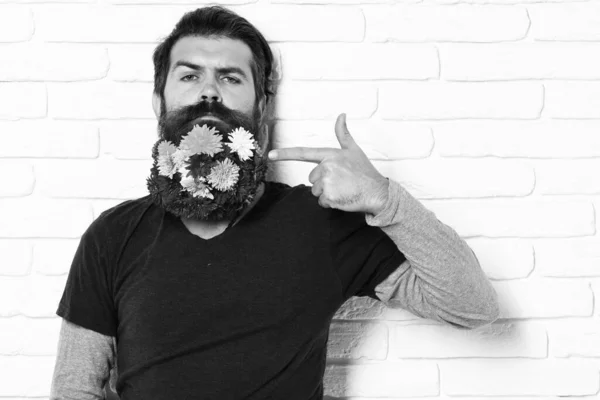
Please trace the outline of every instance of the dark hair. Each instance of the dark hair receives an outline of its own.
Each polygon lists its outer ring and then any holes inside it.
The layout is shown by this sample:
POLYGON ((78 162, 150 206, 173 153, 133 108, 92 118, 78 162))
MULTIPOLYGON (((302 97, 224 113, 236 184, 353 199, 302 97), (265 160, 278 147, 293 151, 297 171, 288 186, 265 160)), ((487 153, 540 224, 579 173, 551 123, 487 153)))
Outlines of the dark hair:
POLYGON ((265 99, 265 105, 270 101, 269 97, 274 95, 272 90, 273 84, 271 75, 273 66, 273 54, 265 38, 250 22, 232 11, 220 6, 212 6, 197 9, 186 13, 179 21, 172 32, 158 45, 153 54, 154 72, 154 92, 163 100, 161 113, 165 111, 164 91, 170 64, 170 52, 177 41, 185 36, 224 37, 240 40, 249 47, 253 55, 253 59, 251 63, 251 69, 253 74, 256 98, 255 105, 259 99, 265 99))

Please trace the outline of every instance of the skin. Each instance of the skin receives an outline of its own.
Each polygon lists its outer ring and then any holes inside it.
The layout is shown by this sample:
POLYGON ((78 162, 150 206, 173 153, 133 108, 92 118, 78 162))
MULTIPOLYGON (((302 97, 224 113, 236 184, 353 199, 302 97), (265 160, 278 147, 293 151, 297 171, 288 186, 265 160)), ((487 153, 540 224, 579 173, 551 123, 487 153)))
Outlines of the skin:
MULTIPOLYGON (((165 104, 167 111, 194 104, 202 100, 222 102, 226 107, 251 115, 254 108, 256 97, 251 66, 252 54, 250 48, 241 41, 227 38, 194 37, 182 37, 173 47, 170 54, 170 64, 164 92, 165 104)), ((203 221, 185 218, 181 219, 190 232, 206 239, 216 236, 225 230, 230 221, 203 221)), ((159 119, 162 99, 154 93, 152 102, 155 115, 159 119)), ((253 204, 245 211, 248 212, 264 193, 264 183, 259 188, 253 204)), ((268 134, 263 131, 260 143, 264 152, 268 141, 268 134)), ((264 107, 262 100, 258 106, 264 107)))
MULTIPOLYGON (((201 100, 222 102, 225 106, 251 115, 256 101, 251 65, 252 55, 250 48, 241 41, 229 38, 201 37, 194 37, 181 38, 173 47, 170 54, 170 65, 164 92, 165 106, 168 111, 196 103, 201 100)), ((313 184, 312 193, 319 198, 319 204, 323 207, 329 207, 351 212, 363 212, 375 215, 385 208, 388 198, 388 180, 378 172, 348 131, 345 114, 341 114, 336 121, 335 132, 341 149, 297 147, 270 151, 269 159, 280 161, 289 160, 310 162, 318 164, 309 175, 309 181, 313 184)), ((230 221, 204 221, 182 218, 184 225, 194 234, 206 239, 219 235, 226 229, 230 221)), ((162 99, 154 93, 152 102, 155 115, 159 118, 162 99)), ((262 183, 252 205, 239 217, 238 221, 255 205, 265 191, 262 183)), ((268 135, 265 131, 260 141, 263 152, 268 142, 268 135)), ((261 100, 259 107, 264 110, 264 104, 261 100)))

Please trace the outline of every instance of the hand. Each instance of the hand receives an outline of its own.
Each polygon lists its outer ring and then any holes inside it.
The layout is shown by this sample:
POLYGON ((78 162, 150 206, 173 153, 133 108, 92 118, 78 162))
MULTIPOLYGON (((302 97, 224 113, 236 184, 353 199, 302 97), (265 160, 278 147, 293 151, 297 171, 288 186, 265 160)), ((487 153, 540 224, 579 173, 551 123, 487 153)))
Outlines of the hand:
POLYGON ((274 150, 269 153, 269 158, 276 161, 291 160, 319 163, 310 173, 309 180, 312 185, 312 194, 319 198, 318 203, 323 207, 329 207, 351 212, 363 212, 377 215, 384 207, 388 198, 388 179, 379 173, 362 150, 354 140, 346 127, 346 115, 341 113, 336 120, 335 129, 336 136, 342 149, 328 148, 314 148, 302 147, 286 148, 274 150))

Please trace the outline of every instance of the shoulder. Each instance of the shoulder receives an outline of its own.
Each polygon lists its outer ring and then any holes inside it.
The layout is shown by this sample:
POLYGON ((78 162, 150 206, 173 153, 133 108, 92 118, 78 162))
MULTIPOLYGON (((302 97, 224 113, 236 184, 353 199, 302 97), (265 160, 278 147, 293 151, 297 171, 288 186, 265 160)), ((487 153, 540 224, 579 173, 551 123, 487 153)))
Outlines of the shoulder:
POLYGON ((140 219, 149 211, 155 207, 152 202, 150 194, 143 197, 124 201, 102 212, 92 223, 85 234, 103 235, 107 235, 111 237, 128 232, 132 228, 139 223, 140 219))

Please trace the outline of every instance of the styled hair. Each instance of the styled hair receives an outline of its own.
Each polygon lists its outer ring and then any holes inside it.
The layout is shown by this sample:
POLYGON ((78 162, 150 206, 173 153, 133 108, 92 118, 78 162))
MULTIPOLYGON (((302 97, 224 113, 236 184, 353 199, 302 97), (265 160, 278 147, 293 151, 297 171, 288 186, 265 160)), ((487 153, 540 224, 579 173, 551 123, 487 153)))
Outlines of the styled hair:
MULTIPOLYGON (((173 47, 179 39, 189 36, 193 36, 236 39, 241 41, 249 47, 253 56, 250 67, 253 75, 256 98, 254 105, 258 105, 259 100, 264 99, 266 106, 274 94, 272 77, 273 61, 273 54, 265 38, 250 22, 232 11, 220 6, 211 6, 197 9, 184 14, 173 30, 156 48, 153 54, 154 72, 154 93, 160 97, 162 101, 161 113, 165 111, 165 101, 164 92, 170 65, 170 54, 173 47)), ((261 113, 261 119, 265 117, 261 113)))

